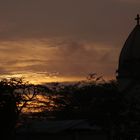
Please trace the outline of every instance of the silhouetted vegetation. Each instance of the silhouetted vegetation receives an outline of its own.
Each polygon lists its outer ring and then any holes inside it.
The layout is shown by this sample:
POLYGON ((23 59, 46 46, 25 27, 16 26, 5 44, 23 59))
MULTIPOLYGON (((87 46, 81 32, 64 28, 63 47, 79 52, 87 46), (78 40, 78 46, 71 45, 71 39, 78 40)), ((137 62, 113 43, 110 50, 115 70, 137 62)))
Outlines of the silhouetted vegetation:
POLYGON ((57 112, 56 114, 58 119, 91 119, 99 123, 103 122, 107 122, 106 120, 114 121, 115 122, 117 118, 117 116, 122 110, 123 109, 122 96, 118 91, 117 82, 115 81, 106 82, 104 81, 98 81, 101 79, 97 77, 96 79, 93 79, 89 81, 85 81, 81 82, 71 85, 63 86, 54 92, 57 97, 52 100, 57 104, 58 108, 57 112))
POLYGON ((0 118, 1 128, 0 130, 2 135, 11 134, 14 132, 15 128, 20 120, 23 124, 26 119, 41 119, 45 120, 50 119, 60 120, 69 119, 84 119, 88 120, 92 124, 96 124, 103 127, 106 131, 115 129, 115 132, 120 135, 123 131, 122 128, 126 128, 123 130, 127 131, 127 128, 131 127, 132 128, 140 123, 139 118, 140 111, 139 108, 139 101, 138 94, 133 95, 128 93, 122 93, 118 91, 118 85, 117 81, 110 81, 106 82, 102 77, 98 77, 92 75, 92 77, 88 77, 87 80, 73 83, 53 83, 42 85, 33 85, 26 82, 22 78, 18 78, 4 79, 0 81, 0 118), (37 97, 40 95, 41 99, 37 97), (27 110, 32 110, 29 112, 25 110, 27 110), (40 111, 33 111, 38 110, 40 111))
POLYGON ((18 119, 20 114, 21 113, 23 108, 26 106, 27 102, 33 100, 37 92, 36 91, 36 87, 33 85, 29 84, 26 82, 24 82, 22 78, 12 78, 10 79, 2 79, 0 82, 0 132, 1 136, 3 136, 5 140, 7 138, 5 137, 10 137, 14 132, 16 125, 18 119))

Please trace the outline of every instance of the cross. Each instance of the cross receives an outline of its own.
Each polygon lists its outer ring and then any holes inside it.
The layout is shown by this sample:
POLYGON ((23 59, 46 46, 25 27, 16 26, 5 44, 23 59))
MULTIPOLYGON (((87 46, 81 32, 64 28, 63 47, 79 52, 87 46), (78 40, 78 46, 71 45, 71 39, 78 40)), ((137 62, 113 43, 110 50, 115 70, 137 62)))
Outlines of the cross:
POLYGON ((137 21, 137 25, 139 25, 140 23, 140 17, 138 13, 137 16, 135 19, 137 21))

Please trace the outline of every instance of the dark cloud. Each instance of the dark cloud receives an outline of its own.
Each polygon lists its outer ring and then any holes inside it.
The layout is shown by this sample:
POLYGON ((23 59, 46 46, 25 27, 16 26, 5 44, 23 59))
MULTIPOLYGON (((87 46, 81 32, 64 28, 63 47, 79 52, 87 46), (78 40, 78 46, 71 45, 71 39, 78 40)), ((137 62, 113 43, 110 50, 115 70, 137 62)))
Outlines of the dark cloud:
POLYGON ((6 69, 2 67, 0 67, 0 74, 11 74, 9 73, 11 72, 6 69))
POLYGON ((1 73, 24 71, 31 71, 36 73, 44 71, 52 73, 55 71, 68 76, 77 75, 79 76, 93 71, 98 73, 102 73, 105 75, 113 75, 116 69, 120 50, 125 40, 129 33, 135 25, 134 17, 140 12, 139 8, 140 4, 139 0, 108 0, 104 1, 100 0, 58 0, 60 1, 52 0, 27 0, 29 1, 21 0, 0 0, 0 48, 0 61, 1 73))
POLYGON ((119 41, 118 35, 122 33, 127 31, 132 25, 133 19, 137 12, 140 12, 139 8, 139 4, 134 2, 130 4, 126 1, 108 0, 104 2, 100 0, 74 0, 68 1, 62 0, 58 1, 50 0, 39 0, 41 1, 36 0, 22 1, 16 0, 10 1, 10 0, 5 2, 1 0, 0 11, 0 16, 1 22, 0 26, 3 28, 0 31, 0 39, 38 38, 54 37, 58 37, 63 36, 84 39, 88 40, 88 39, 92 40, 96 42, 100 42, 111 43, 119 41))

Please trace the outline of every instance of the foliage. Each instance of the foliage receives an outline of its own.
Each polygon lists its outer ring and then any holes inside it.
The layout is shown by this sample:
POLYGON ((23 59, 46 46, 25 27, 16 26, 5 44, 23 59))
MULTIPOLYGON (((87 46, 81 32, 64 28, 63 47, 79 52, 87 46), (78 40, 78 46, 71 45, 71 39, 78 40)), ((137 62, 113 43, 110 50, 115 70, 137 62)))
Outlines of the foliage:
POLYGON ((0 121, 1 125, 0 129, 3 135, 5 132, 7 133, 12 131, 16 125, 16 123, 23 108, 26 106, 27 102, 33 100, 37 93, 37 88, 33 85, 27 83, 29 82, 25 82, 22 78, 13 78, 9 79, 2 79, 0 82, 0 117, 0 121), (22 104, 22 105, 19 104, 23 103, 22 104))
POLYGON ((34 102, 35 101, 39 104, 38 109, 43 110, 40 113, 32 114, 37 116, 42 119, 43 118, 48 119, 46 118, 52 117, 56 119, 86 119, 94 122, 94 123, 102 125, 106 127, 112 126, 112 123, 116 127, 118 127, 125 122, 127 125, 132 120, 130 117, 131 112, 138 113, 133 109, 136 109, 132 105, 138 105, 139 99, 137 95, 139 95, 137 91, 136 97, 128 93, 124 94, 118 91, 118 82, 114 80, 106 82, 102 77, 97 77, 94 74, 87 77, 87 80, 73 83, 69 84, 63 83, 52 83, 44 85, 34 85, 30 84, 23 79, 19 78, 4 79, 0 81, 0 114, 1 112, 0 121, 6 123, 7 121, 7 126, 10 128, 14 127, 19 116, 24 108, 28 108, 29 102, 34 102), (36 97, 41 94, 43 99, 40 100, 36 97), (8 126, 9 124, 12 126, 8 126))
POLYGON ((109 81, 105 81, 102 77, 96 77, 96 74, 90 74, 85 81, 81 81, 69 84, 63 83, 52 83, 44 85, 32 85, 20 78, 2 79, 0 82, 0 120, 2 129, 0 130, 2 133, 6 131, 7 132, 14 128, 18 118, 24 108, 30 108, 28 103, 32 102, 36 102, 40 105, 36 108, 42 110, 37 113, 28 114, 32 118, 35 116, 41 119, 55 118, 56 119, 85 119, 90 121, 90 123, 98 124, 103 126, 103 128, 107 128, 111 130, 114 129, 117 133, 121 132, 123 126, 125 130, 129 132, 129 129, 135 129, 136 126, 139 126, 140 120, 140 115, 139 88, 139 84, 135 84, 135 85, 132 89, 122 93, 118 90, 119 86, 116 80, 109 81), (41 100, 36 97, 41 94, 41 100))
POLYGON ((101 77, 94 77, 93 74, 91 78, 88 77, 86 81, 82 81, 71 84, 67 84, 53 83, 53 84, 50 89, 49 92, 47 90, 47 96, 49 96, 51 101, 56 105, 53 109, 55 116, 58 119, 91 119, 97 122, 104 122, 107 120, 112 120, 112 123, 115 123, 117 120, 118 115, 119 116, 120 112, 122 112, 124 107, 123 108, 122 94, 119 94, 117 81, 111 81, 107 82, 101 77))

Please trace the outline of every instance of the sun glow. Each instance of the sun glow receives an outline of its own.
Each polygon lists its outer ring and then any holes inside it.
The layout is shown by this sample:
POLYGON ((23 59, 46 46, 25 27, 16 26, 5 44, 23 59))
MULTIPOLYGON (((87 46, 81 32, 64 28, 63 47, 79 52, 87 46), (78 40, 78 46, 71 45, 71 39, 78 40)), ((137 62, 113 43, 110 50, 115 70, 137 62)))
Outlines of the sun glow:
MULTIPOLYGON (((27 102, 26 107, 25 106, 22 110, 22 113, 26 114, 33 113, 37 113, 42 112, 47 110, 50 111, 52 110, 54 106, 56 106, 53 101, 50 100, 49 97, 41 95, 36 95, 35 99, 31 101, 27 102)), ((19 104, 19 107, 23 106, 24 102, 23 102, 19 104)))
MULTIPOLYGON (((60 76, 59 73, 54 73, 50 74, 46 72, 35 73, 31 72, 24 72, 22 73, 18 73, 6 74, 0 75, 0 79, 7 78, 5 79, 16 78, 22 78, 27 82, 31 84, 42 84, 56 82, 76 82, 86 80, 87 76, 86 75, 84 76, 79 77, 77 76, 73 77, 75 76, 60 76)), ((107 76, 102 78, 107 81, 108 81, 116 78, 114 77, 116 76, 107 76)))
POLYGON ((0 75, 0 79, 7 78, 7 79, 14 78, 24 78, 25 81, 27 81, 32 84, 40 84, 54 82, 71 82, 83 80, 86 78, 84 77, 73 77, 59 76, 59 73, 55 72, 56 73, 51 73, 51 74, 47 72, 34 73, 32 72, 22 72, 18 73, 14 72, 16 73, 6 74, 0 75))

